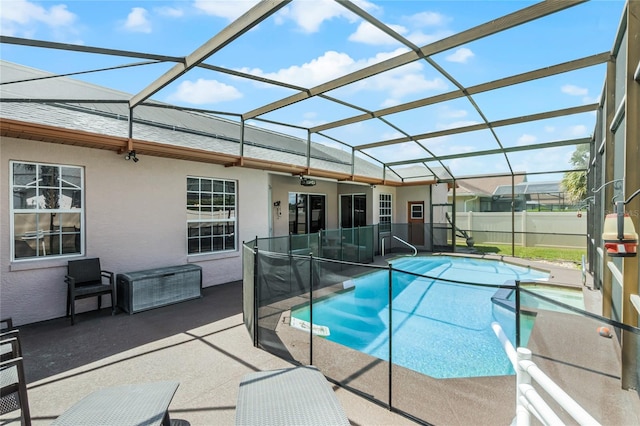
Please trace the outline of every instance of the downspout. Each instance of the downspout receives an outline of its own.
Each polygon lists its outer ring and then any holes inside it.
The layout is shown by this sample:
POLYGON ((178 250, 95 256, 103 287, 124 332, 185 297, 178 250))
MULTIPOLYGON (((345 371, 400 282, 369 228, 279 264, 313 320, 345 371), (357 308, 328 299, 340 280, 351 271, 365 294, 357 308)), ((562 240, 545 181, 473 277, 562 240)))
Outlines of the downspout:
POLYGON ((467 207, 467 202, 474 201, 478 199, 479 197, 480 196, 475 196, 475 197, 468 200, 465 200, 464 203, 464 209, 465 207, 464 211, 465 213, 468 212, 467 207))

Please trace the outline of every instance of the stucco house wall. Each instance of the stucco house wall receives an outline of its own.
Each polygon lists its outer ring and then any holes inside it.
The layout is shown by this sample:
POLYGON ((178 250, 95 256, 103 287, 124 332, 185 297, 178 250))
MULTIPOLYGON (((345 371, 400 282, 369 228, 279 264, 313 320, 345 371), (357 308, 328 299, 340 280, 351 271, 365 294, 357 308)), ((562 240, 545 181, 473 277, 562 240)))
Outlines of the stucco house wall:
MULTIPOLYGON (((396 195, 397 193, 395 205, 396 211, 395 216, 397 223, 408 223, 408 203, 412 201, 424 201, 424 222, 430 222, 430 202, 432 195, 436 200, 436 194, 434 193, 430 194, 430 190, 428 185, 422 185, 420 186, 410 186, 397 188, 396 195)), ((436 192, 438 187, 444 188, 446 201, 446 184, 432 185, 432 186, 436 192)))
MULTIPOLYGON (((64 316, 66 312, 66 286, 63 282, 69 257, 15 261, 11 262, 10 216, 10 160, 84 166, 85 245, 85 257, 99 257, 103 268, 118 273, 189 263, 195 263, 203 267, 203 287, 242 279, 241 242, 268 233, 268 181, 266 172, 252 169, 227 167, 202 163, 156 157, 140 156, 140 162, 126 161, 122 156, 109 151, 2 137, 0 144, 0 236, 0 279, 1 283, 0 312, 1 317, 11 317, 17 325, 64 316), (186 225, 186 176, 237 180, 237 250, 215 254, 187 256, 186 225)), ((96 307, 95 297, 77 302, 77 313, 96 307)), ((103 305, 109 306, 108 298, 104 298, 103 305)))
MULTIPOLYGON (((299 177, 295 176, 288 176, 271 174, 269 178, 271 197, 271 206, 278 201, 280 202, 279 210, 275 207, 271 213, 273 220, 273 231, 272 236, 284 236, 289 235, 289 216, 288 205, 290 192, 325 195, 325 200, 326 222, 327 229, 334 229, 338 228, 337 210, 337 191, 335 182, 320 180, 316 180, 316 185, 312 187, 301 186, 299 177)), ((257 236, 264 237, 268 235, 264 233, 257 236)))

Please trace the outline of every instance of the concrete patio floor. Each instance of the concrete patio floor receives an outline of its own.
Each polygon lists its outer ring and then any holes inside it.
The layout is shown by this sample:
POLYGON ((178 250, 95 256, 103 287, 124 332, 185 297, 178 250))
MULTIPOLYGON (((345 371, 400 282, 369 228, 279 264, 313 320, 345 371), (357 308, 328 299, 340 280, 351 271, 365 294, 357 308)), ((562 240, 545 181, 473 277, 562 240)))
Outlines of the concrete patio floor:
MULTIPOLYGON (((235 410, 238 387, 242 376, 250 372, 287 367, 291 364, 253 346, 249 335, 242 321, 242 282, 204 288, 202 298, 131 315, 121 312, 111 317, 109 308, 77 315, 75 326, 71 326, 69 319, 62 318, 20 327, 32 420, 34 425, 49 424, 75 402, 94 390, 119 384, 172 380, 179 381, 180 385, 169 408, 172 420, 184 420, 193 425, 232 425, 235 421, 235 410)), ((351 423, 355 425, 399 425, 415 423, 380 406, 339 387, 333 386, 351 423)))
MULTIPOLYGON (((254 347, 243 322, 242 309, 242 282, 204 288, 202 298, 130 315, 121 312, 111 317, 109 309, 82 313, 76 317, 76 325, 72 326, 66 317, 20 327, 32 419, 34 425, 49 424, 75 402, 96 389, 122 384, 172 380, 179 381, 180 385, 169 408, 172 420, 182 420, 192 425, 234 425, 236 400, 241 377, 248 373, 291 366, 288 362, 254 347)), ((640 424, 640 413, 637 392, 622 391, 614 374, 598 374, 596 394, 620 393, 619 404, 598 403, 599 417, 604 424, 627 425, 640 424), (607 419, 615 419, 613 423, 606 423, 607 419)), ((334 389, 352 425, 409 425, 415 422, 334 384, 334 389)), ((546 264, 531 264, 550 270, 554 281, 563 284, 572 283, 581 287, 580 271, 546 264)), ((599 292, 587 289, 592 284, 588 281, 584 288, 587 310, 598 311, 599 292)), ((535 339, 546 347, 556 344, 544 336, 535 339)), ((569 378, 577 376, 573 370, 567 370, 569 378)), ((454 418, 441 424, 458 424, 454 418)), ((475 424, 490 424, 480 419, 475 424)), ((574 356, 575 364, 582 362, 574 356)), ((0 417, 0 425, 7 424, 0 417)))

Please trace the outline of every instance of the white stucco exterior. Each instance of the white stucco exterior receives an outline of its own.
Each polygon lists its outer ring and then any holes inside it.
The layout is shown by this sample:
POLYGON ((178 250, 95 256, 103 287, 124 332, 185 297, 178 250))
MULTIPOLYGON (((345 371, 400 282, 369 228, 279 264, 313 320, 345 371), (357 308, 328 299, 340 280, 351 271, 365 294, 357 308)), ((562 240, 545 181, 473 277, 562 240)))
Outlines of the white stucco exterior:
MULTIPOLYGON (((268 231, 267 173, 259 170, 219 166, 210 164, 146 156, 139 156, 140 162, 127 161, 121 156, 110 151, 8 138, 2 138, 0 149, 1 166, 0 191, 1 206, 0 235, 0 278, 1 282, 0 317, 12 316, 16 325, 65 316, 66 286, 64 278, 69 257, 11 261, 10 216, 10 160, 82 166, 85 170, 85 257, 100 257, 102 268, 118 273, 189 263, 196 263, 203 268, 203 287, 242 279, 242 273, 240 245, 258 235, 265 236, 268 231), (186 228, 186 176, 196 176, 237 180, 237 250, 207 255, 187 255, 186 228)), ((95 298, 75 302, 79 312, 96 307, 95 298)), ((107 297, 103 302, 108 306, 107 297)))
MULTIPOLYGON (((137 163, 125 160, 124 155, 107 150, 3 137, 0 146, 0 212, 0 317, 11 317, 17 325, 61 317, 66 314, 66 285, 64 280, 68 260, 85 257, 100 257, 102 268, 118 274, 154 268, 194 263, 203 268, 203 287, 242 280, 241 244, 256 237, 283 236, 289 235, 288 198, 291 192, 325 195, 325 229, 338 229, 340 225, 340 194, 362 194, 366 196, 367 224, 379 224, 379 193, 392 194, 392 223, 404 223, 407 219, 407 201, 423 200, 428 207, 430 200, 429 185, 402 187, 360 184, 319 179, 314 187, 301 187, 299 177, 243 167, 227 167, 200 162, 141 155, 137 163), (84 173, 84 255, 18 260, 12 260, 10 170, 11 161, 19 161, 83 167, 84 173), (200 255, 187 255, 186 220, 186 177, 202 177, 216 179, 234 180, 237 184, 236 250, 200 255), (273 205, 280 200, 279 208, 273 205)), ((75 302, 77 313, 96 308, 95 297, 75 302)), ((441 195, 446 200, 446 185, 435 185, 442 188, 441 195)), ((106 296, 102 306, 110 306, 106 296)), ((424 221, 429 221, 428 210, 424 221)))

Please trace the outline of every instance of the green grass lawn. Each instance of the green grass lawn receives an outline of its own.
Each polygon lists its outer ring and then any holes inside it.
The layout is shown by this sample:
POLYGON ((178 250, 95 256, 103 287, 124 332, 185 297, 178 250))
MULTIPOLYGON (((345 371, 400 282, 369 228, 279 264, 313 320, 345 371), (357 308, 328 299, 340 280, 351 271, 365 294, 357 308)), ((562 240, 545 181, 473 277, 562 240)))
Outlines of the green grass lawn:
MULTIPOLYGON (((535 260, 543 260, 554 261, 573 262, 580 265, 582 261, 582 256, 586 254, 586 249, 572 249, 560 248, 538 247, 523 247, 516 245, 514 249, 515 251, 514 255, 517 257, 535 260)), ((488 245, 480 244, 476 244, 472 247, 480 253, 495 253, 501 255, 512 256, 511 245, 492 244, 488 245)), ((466 248, 466 245, 462 244, 457 246, 461 248, 466 248)))

